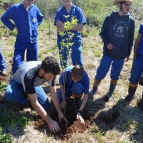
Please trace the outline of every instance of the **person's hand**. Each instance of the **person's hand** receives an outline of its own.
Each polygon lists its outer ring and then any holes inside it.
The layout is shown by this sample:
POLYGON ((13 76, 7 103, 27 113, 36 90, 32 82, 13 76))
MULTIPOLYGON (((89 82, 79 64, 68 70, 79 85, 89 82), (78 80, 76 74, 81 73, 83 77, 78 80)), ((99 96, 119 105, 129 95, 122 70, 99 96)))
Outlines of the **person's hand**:
POLYGON ((19 33, 19 32, 17 27, 15 27, 15 29, 17 32, 18 35, 19 33))
POLYGON ((78 112, 77 113, 76 118, 80 120, 81 122, 81 123, 85 124, 84 119, 83 119, 81 114, 78 112))
POLYGON ((66 118, 64 116, 62 112, 58 113, 59 122, 61 122, 62 118, 66 123, 67 125, 68 123, 68 122, 66 118))
POLYGON ((66 107, 66 100, 64 100, 66 99, 62 100, 61 105, 61 106, 64 110, 66 107))
POLYGON ((56 26, 60 27, 63 26, 63 22, 59 20, 56 21, 56 26))
POLYGON ((51 119, 49 123, 48 124, 50 131, 56 133, 54 132, 58 132, 60 129, 59 124, 55 121, 51 119))
POLYGON ((129 60, 129 56, 126 56, 125 62, 127 62, 129 60))
POLYGON ((107 45, 107 49, 110 50, 114 49, 114 47, 111 43, 107 45))

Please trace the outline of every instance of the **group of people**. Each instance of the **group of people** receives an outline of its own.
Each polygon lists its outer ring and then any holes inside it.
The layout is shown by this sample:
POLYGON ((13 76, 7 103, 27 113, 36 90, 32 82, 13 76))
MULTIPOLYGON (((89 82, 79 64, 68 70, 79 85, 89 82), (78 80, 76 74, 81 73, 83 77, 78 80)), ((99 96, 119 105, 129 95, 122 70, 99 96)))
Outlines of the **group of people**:
MULTIPOLYGON (((81 9, 73 4, 72 5, 72 0, 62 0, 63 6, 57 10, 55 17, 54 25, 57 27, 57 43, 59 50, 59 54, 63 56, 66 64, 62 65, 60 60, 61 66, 65 67, 64 71, 60 73, 60 64, 53 56, 47 56, 42 62, 38 61, 37 27, 42 23, 44 17, 38 8, 32 3, 35 0, 24 0, 19 4, 15 4, 12 6, 2 15, 1 20, 10 30, 16 29, 17 35, 14 50, 14 54, 12 68, 13 77, 11 77, 9 84, 6 89, 5 96, 9 101, 26 105, 30 103, 37 112, 47 123, 51 131, 56 132, 60 130, 59 124, 48 115, 46 111, 50 109, 50 103, 46 94, 41 86, 44 82, 48 82, 50 91, 51 99, 58 113, 59 121, 63 119, 68 123, 62 112, 61 108, 66 108, 66 101, 70 96, 74 97, 77 108, 77 118, 84 124, 84 120, 82 117, 82 112, 88 100, 88 96, 94 96, 102 79, 105 77, 111 65, 111 81, 109 91, 104 101, 110 101, 114 99, 112 95, 114 91, 122 69, 124 62, 129 60, 129 58, 133 44, 135 25, 135 21, 129 12, 131 4, 134 0, 114 0, 114 4, 118 6, 119 10, 117 11, 113 11, 110 15, 105 18, 100 34, 104 44, 103 49, 103 55, 95 76, 95 80, 92 89, 89 93, 89 85, 90 83, 88 75, 83 66, 82 53, 82 43, 81 32, 86 21, 81 9), (61 42, 63 37, 60 36, 59 32, 65 32, 64 23, 71 20, 73 16, 78 19, 78 24, 73 27, 70 31, 74 33, 74 36, 70 42, 73 42, 71 55, 73 66, 67 66, 68 64, 67 47, 62 47, 61 42), (60 74, 59 82, 60 84, 60 88, 56 93, 55 82, 57 74, 60 74), (27 49, 26 62, 24 62, 24 56, 27 49), (61 54, 61 48, 64 49, 61 54), (64 17, 68 14, 68 18, 64 17)), ((135 93, 139 81, 143 72, 143 55, 141 50, 143 49, 143 38, 142 34, 143 30, 143 23, 140 26, 139 33, 134 48, 134 59, 129 80, 130 81, 128 95, 124 97, 125 101, 131 101, 135 93)), ((1 75, 6 75, 6 65, 1 52, 0 54, 0 65, 1 75)), ((143 111, 143 97, 139 108, 143 111)))

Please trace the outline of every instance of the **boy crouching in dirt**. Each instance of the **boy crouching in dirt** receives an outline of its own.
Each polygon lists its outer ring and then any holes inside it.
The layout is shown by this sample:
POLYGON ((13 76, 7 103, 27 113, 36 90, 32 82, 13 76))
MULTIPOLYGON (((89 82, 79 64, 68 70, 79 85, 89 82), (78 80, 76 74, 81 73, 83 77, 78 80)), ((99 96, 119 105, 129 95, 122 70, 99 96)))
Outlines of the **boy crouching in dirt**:
POLYGON ((65 69, 61 75, 59 79, 60 85, 60 89, 58 91, 59 100, 60 100, 62 108, 66 108, 66 99, 71 96, 73 96, 75 98, 75 102, 78 109, 77 114, 77 119, 80 119, 81 122, 84 123, 84 119, 82 117, 82 111, 84 108, 86 104, 88 99, 89 83, 89 79, 88 75, 82 66, 78 65, 74 66, 70 66, 65 69), (81 98, 83 94, 84 92, 84 97, 82 102, 81 103, 81 98))
POLYGON ((14 103, 27 104, 31 103, 32 106, 37 112, 47 123, 49 127, 52 132, 58 132, 60 129, 59 124, 55 121, 48 115, 46 111, 50 109, 50 104, 46 94, 41 86, 43 83, 48 82, 50 89, 51 98, 53 102, 58 113, 59 120, 60 122, 62 118, 63 119, 67 122, 67 121, 64 117, 62 112, 61 109, 57 94, 56 95, 55 82, 55 76, 59 74, 60 72, 60 68, 59 64, 55 58, 50 56, 47 56, 42 62, 38 61, 33 61, 27 62, 22 65, 18 69, 10 80, 9 84, 6 89, 5 94, 6 98, 10 101, 14 103))

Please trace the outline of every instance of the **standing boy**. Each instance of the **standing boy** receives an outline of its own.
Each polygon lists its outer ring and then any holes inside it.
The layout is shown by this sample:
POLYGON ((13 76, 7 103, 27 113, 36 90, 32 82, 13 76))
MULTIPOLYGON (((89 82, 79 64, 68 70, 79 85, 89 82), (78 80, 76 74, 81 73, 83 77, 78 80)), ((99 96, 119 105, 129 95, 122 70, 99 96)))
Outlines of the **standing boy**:
POLYGON ((82 111, 84 108, 87 102, 88 98, 89 83, 89 79, 88 75, 82 66, 78 65, 74 66, 70 66, 66 68, 60 76, 59 80, 60 84, 60 90, 58 90, 58 93, 59 99, 63 108, 67 107, 66 106, 66 99, 71 96, 73 96, 75 98, 75 102, 77 106, 78 110, 77 115, 77 119, 80 119, 83 124, 84 122, 84 121, 82 117, 82 111), (84 94, 84 97, 82 103, 81 100, 83 94, 84 94))
POLYGON ((14 54, 12 68, 12 73, 14 74, 19 67, 23 64, 24 60, 24 56, 26 49, 27 51, 26 60, 29 61, 34 61, 38 60, 38 54, 37 35, 38 37, 37 29, 43 20, 43 16, 41 12, 38 8, 38 7, 31 3, 35 0, 23 0, 21 3, 17 4, 15 4, 12 6, 2 15, 1 20, 11 31, 15 29, 16 29, 17 33, 16 41, 15 43, 14 50, 14 54))
POLYGON ((112 100, 112 95, 115 89, 121 71, 124 63, 125 57, 127 62, 128 61, 133 43, 135 24, 135 22, 133 18, 129 13, 130 8, 131 4, 134 0, 114 0, 114 4, 118 6, 119 10, 117 11, 113 11, 110 15, 106 17, 102 27, 100 35, 104 43, 103 52, 103 56, 102 58, 99 66, 96 73, 95 80, 91 93, 93 96, 96 92, 101 81, 106 75, 111 65, 111 75, 110 73, 111 81, 110 86, 108 94, 105 98, 106 101, 111 100, 112 100))
POLYGON ((62 37, 59 34, 59 32, 65 32, 66 30, 64 28, 64 23, 68 21, 71 22, 71 21, 73 17, 77 19, 78 20, 78 24, 71 28, 70 32, 74 34, 73 38, 70 41, 71 44, 73 41, 73 45, 70 47, 72 51, 71 56, 72 61, 73 65, 80 64, 78 65, 83 65, 82 56, 82 43, 81 32, 83 28, 83 25, 86 24, 86 21, 83 14, 82 10, 78 7, 72 4, 72 0, 62 0, 62 2, 63 6, 57 10, 55 17, 54 25, 57 27, 57 42, 59 50, 60 57, 61 55, 63 59, 62 61, 61 59, 61 66, 65 68, 67 67, 68 63, 68 54, 70 49, 69 49, 66 47, 62 47, 61 42, 62 42, 62 38, 66 39, 68 36, 66 35, 62 37))

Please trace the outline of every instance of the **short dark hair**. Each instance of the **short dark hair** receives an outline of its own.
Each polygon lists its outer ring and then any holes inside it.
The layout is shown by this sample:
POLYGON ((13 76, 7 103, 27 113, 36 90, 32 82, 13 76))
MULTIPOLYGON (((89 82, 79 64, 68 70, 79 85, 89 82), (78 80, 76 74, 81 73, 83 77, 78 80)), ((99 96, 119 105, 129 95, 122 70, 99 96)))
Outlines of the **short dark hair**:
POLYGON ((74 66, 71 72, 72 77, 76 80, 78 81, 82 79, 84 75, 84 70, 83 66, 77 65, 75 66, 74 66))
POLYGON ((54 75, 58 75, 60 72, 60 68, 59 64, 55 58, 51 56, 48 56, 42 61, 41 68, 42 69, 47 73, 52 73, 54 75))

